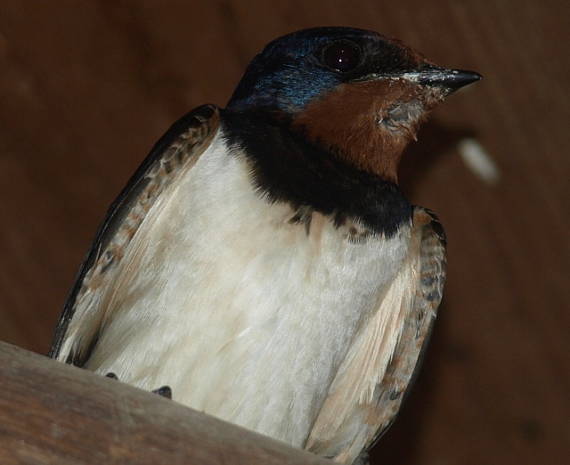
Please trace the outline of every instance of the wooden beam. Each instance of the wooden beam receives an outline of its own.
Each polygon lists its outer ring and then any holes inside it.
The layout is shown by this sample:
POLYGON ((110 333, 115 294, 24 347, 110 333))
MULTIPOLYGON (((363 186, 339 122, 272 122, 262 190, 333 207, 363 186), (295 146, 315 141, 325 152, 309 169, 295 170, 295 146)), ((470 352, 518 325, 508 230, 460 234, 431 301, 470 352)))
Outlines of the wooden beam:
POLYGON ((191 465, 325 465, 331 462, 269 438, 214 418, 158 396, 75 367, 69 366, 4 343, 0 343, 0 464, 80 465, 84 464, 191 465))

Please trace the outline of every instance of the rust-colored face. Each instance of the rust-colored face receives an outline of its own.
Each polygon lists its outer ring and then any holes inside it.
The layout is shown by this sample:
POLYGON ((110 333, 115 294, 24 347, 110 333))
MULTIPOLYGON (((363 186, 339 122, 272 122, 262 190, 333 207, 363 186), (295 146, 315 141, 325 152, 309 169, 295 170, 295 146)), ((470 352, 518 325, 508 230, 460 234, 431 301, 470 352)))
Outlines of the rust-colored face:
POLYGON ((293 120, 292 127, 294 131, 302 131, 308 139, 322 146, 359 168, 378 175, 385 179, 393 182, 397 182, 397 170, 401 155, 406 145, 415 138, 420 124, 430 109, 444 98, 446 92, 437 87, 427 87, 403 78, 388 78, 361 82, 344 83, 312 102, 293 120))
POLYGON ((397 168, 403 149, 410 140, 414 139, 420 123, 430 109, 452 91, 480 78, 478 73, 440 68, 401 42, 370 31, 348 28, 318 28, 295 32, 271 43, 253 60, 229 102, 227 108, 230 112, 243 113, 251 112, 279 125, 285 124, 289 129, 354 166, 393 182, 397 181, 397 168))

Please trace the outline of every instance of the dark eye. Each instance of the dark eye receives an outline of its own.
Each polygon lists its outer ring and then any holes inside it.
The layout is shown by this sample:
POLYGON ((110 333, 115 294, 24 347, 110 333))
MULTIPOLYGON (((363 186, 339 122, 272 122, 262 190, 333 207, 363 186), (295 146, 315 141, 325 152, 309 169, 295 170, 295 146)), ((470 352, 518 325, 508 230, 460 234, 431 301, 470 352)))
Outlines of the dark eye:
POLYGON ((361 58, 361 53, 359 47, 352 42, 346 41, 338 41, 327 46, 323 49, 322 56, 322 61, 327 67, 340 72, 347 72, 355 68, 360 64, 361 58))

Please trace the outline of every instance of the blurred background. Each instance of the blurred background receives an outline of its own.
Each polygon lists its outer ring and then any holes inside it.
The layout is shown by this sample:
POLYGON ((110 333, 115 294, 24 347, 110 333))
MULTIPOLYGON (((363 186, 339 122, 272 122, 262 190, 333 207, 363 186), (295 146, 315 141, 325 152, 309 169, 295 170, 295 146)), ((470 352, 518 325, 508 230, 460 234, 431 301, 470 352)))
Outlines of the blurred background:
POLYGON ((106 209, 159 136, 180 116, 201 103, 225 104, 249 60, 268 40, 297 29, 321 25, 347 25, 372 29, 401 39, 440 65, 479 71, 486 79, 455 95, 436 111, 408 153, 401 173, 404 189, 415 203, 431 208, 439 214, 449 237, 449 277, 443 306, 420 378, 394 427, 374 449, 373 463, 438 465, 567 463, 570 440, 569 249, 568 230, 570 115, 568 98, 570 9, 567 1, 499 0, 493 2, 400 0, 395 2, 314 0, 264 1, 37 1, 3 0, 0 9, 0 321, 0 340, 46 354, 56 321, 74 277, 106 209), (465 148, 465 138, 475 141, 475 155, 465 148), (492 168, 480 172, 482 161, 492 168))

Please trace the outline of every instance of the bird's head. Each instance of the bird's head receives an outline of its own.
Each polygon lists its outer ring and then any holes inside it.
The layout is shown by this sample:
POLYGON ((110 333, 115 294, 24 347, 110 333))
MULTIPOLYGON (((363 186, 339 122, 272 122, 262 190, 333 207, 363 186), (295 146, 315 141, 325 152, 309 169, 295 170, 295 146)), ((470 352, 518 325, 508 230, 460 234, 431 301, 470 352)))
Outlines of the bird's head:
POLYGON ((343 27, 328 27, 303 30, 274 40, 251 62, 227 106, 228 111, 257 113, 275 124, 286 125, 289 129, 360 169, 378 175, 387 180, 395 182, 397 177, 397 167, 404 148, 410 140, 414 139, 420 123, 434 106, 455 90, 479 79, 481 75, 468 71, 452 70, 438 67, 399 41, 387 38, 375 32, 343 27))

